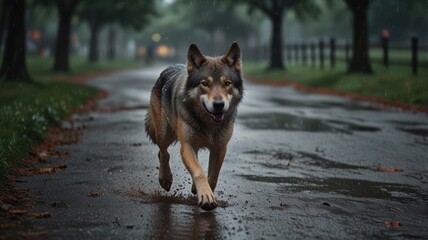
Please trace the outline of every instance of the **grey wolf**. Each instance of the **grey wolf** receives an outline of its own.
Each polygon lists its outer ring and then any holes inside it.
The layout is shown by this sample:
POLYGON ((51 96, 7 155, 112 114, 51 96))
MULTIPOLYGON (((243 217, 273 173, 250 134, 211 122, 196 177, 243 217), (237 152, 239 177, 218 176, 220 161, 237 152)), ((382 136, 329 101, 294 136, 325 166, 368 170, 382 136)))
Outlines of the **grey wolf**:
POLYGON ((173 176, 169 164, 170 155, 167 150, 170 145, 176 142, 180 142, 180 152, 182 160, 193 181, 192 192, 197 195, 199 206, 205 210, 211 210, 217 207, 217 203, 213 193, 218 181, 219 173, 225 157, 228 143, 233 133, 234 123, 237 112, 237 108, 243 97, 243 75, 241 69, 241 50, 235 41, 224 56, 216 57, 204 56, 195 44, 190 45, 187 56, 187 65, 177 64, 169 67, 162 72, 156 82, 151 92, 150 107, 146 116, 145 125, 146 131, 149 137, 159 148, 158 157, 160 162, 159 173, 159 183, 166 191, 170 190, 173 176), (207 177, 198 160, 198 153, 199 149, 208 149, 210 153, 209 158, 208 175, 207 177))

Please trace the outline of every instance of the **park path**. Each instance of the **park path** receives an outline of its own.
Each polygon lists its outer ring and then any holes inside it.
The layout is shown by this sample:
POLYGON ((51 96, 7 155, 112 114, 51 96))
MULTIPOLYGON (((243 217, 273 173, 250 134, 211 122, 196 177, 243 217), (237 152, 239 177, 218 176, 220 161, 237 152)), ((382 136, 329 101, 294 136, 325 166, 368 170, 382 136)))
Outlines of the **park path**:
MULTIPOLYGON (((157 148, 149 142, 144 131, 144 121, 150 90, 163 67, 152 67, 143 70, 129 71, 93 79, 87 83, 109 92, 108 97, 98 101, 99 110, 74 116, 74 124, 64 123, 64 127, 84 127, 78 143, 57 147, 57 151, 70 152, 70 158, 52 159, 41 165, 65 163, 68 169, 52 174, 25 177, 19 187, 31 189, 29 194, 36 199, 35 212, 50 212, 51 218, 29 219, 24 224, 25 231, 47 231, 46 237, 54 239, 236 239, 333 238, 337 239, 388 238, 428 238, 426 223, 428 213, 428 115, 388 109, 366 102, 356 102, 345 98, 299 92, 289 88, 245 83, 246 97, 239 109, 238 118, 216 191, 220 206, 212 212, 206 212, 197 208, 195 198, 190 192, 191 180, 180 159, 177 145, 169 149, 174 180, 171 192, 164 192, 157 182, 157 148), (393 227, 391 222, 399 222, 400 226, 393 227)), ((207 152, 199 154, 202 165, 207 166, 207 152)), ((6 236, 13 236, 12 232, 4 232, 6 236)))

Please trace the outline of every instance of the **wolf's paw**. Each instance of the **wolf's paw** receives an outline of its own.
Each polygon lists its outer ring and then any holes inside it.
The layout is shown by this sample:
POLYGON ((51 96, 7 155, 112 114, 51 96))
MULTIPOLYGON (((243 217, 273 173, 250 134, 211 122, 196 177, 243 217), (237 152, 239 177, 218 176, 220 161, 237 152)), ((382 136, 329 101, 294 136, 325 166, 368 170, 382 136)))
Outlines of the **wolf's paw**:
POLYGON ((164 190, 169 191, 171 187, 173 180, 171 171, 168 172, 163 174, 160 174, 159 177, 159 182, 163 189, 166 189, 164 190))
POLYGON ((198 194, 198 205, 204 210, 209 211, 214 209, 217 207, 217 203, 213 193, 206 193, 204 194, 198 194))

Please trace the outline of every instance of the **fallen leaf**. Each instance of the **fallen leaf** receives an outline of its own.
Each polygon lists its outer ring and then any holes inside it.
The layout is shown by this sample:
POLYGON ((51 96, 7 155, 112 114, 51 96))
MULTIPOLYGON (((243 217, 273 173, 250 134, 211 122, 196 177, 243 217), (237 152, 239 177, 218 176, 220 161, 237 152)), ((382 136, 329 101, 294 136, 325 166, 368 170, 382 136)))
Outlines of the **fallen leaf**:
POLYGON ((401 226, 402 226, 401 222, 397 221, 385 221, 384 224, 389 228, 397 228, 401 226))
POLYGON ((20 189, 16 189, 16 192, 19 193, 26 193, 30 191, 31 190, 26 188, 22 188, 20 189))
POLYGON ((55 167, 51 167, 35 168, 29 168, 19 169, 20 174, 25 176, 34 175, 45 174, 49 174, 57 172, 59 170, 63 170, 67 168, 68 167, 64 164, 61 164, 55 167))
POLYGON ((49 233, 46 231, 29 231, 25 232, 17 232, 18 235, 25 238, 42 237, 46 236, 49 233))
POLYGON ((89 197, 97 197, 102 196, 102 193, 100 192, 91 192, 86 195, 89 197))
POLYGON ((14 221, 10 222, 0 223, 0 229, 6 229, 13 228, 21 224, 21 222, 19 221, 14 221))
POLYGON ((31 212, 33 213, 29 213, 26 215, 30 217, 41 218, 47 218, 51 217, 51 214, 47 212, 43 212, 39 213, 31 212))
POLYGON ((378 171, 385 172, 404 172, 404 170, 399 168, 391 168, 380 166, 373 168, 378 171))
POLYGON ((9 213, 13 215, 25 215, 29 212, 27 210, 23 209, 12 209, 14 210, 9 210, 9 213))

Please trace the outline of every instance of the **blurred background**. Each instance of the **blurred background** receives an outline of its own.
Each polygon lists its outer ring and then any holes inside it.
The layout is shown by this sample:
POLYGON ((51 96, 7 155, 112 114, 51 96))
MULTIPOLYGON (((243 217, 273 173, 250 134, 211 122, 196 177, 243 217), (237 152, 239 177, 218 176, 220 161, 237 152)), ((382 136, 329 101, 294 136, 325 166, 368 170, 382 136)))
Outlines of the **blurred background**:
MULTIPOLYGON (((367 14, 367 37, 369 52, 369 60, 375 63, 383 62, 382 36, 388 39, 389 63, 410 65, 411 59, 411 37, 418 37, 419 65, 426 66, 428 62, 428 16, 426 12, 428 4, 426 0, 355 1, 335 0, 294 1, 290 0, 277 1, 171 0, 153 1, 147 0, 133 1, 47 0, 26 0, 25 31, 26 50, 29 55, 47 58, 55 58, 56 46, 64 50, 68 48, 71 57, 85 58, 92 63, 102 59, 133 59, 151 63, 158 61, 184 62, 187 49, 190 43, 196 43, 206 55, 222 55, 233 40, 239 42, 246 62, 264 62, 272 68, 281 68, 286 64, 300 63, 310 65, 320 65, 319 53, 323 51, 328 64, 330 48, 334 48, 337 62, 350 61, 352 54, 353 32, 359 33, 363 30, 353 23, 353 18, 358 16, 353 12, 351 3, 362 4, 368 2, 367 6, 361 7, 367 14), (68 31, 65 21, 70 21, 69 46, 66 39, 58 42, 62 33, 68 31), (277 33, 282 49, 275 45, 273 38, 277 33), (320 50, 321 41, 324 43, 324 50, 320 50), (270 54, 281 54, 276 59, 270 54)), ((11 11, 11 0, 3 0, 1 4, 0 39, 3 53, 8 46, 5 39, 8 31, 8 16, 11 11)), ((59 63, 55 63, 58 69, 68 69, 59 63)))

